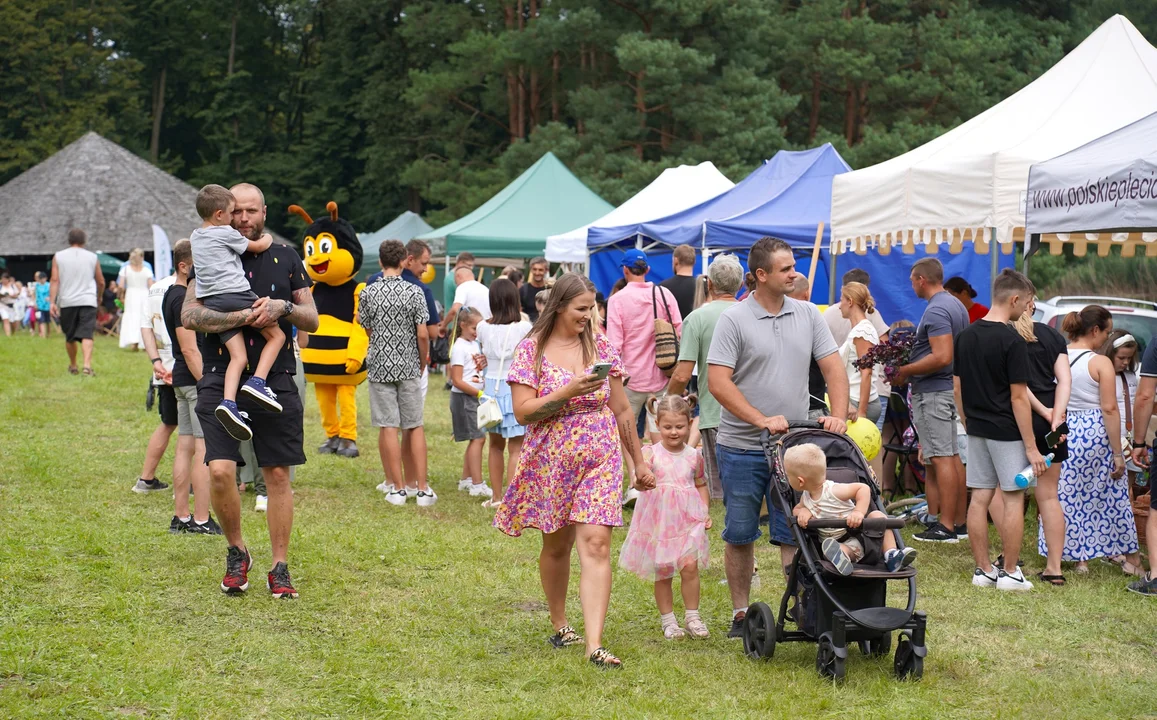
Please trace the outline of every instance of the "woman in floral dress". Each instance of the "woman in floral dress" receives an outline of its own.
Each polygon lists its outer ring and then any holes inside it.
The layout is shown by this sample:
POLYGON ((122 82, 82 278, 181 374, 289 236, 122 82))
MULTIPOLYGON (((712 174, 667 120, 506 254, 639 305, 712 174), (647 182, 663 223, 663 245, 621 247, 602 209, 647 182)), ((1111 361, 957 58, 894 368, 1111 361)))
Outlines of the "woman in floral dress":
POLYGON ((609 603, 611 583, 611 528, 622 525, 621 502, 622 468, 621 438, 634 460, 639 484, 654 485, 654 476, 644 460, 634 429, 635 423, 623 386, 621 360, 607 339, 594 331, 595 290, 590 281, 570 272, 556 281, 546 306, 528 337, 517 348, 508 376, 515 416, 527 428, 519 464, 493 524, 508 535, 519 536, 524 528, 537 528, 544 534, 539 569, 555 633, 549 640, 556 649, 585 642, 587 658, 604 669, 621 667, 621 661, 602 647, 602 632, 609 603), (580 562, 580 590, 586 635, 585 641, 567 622, 565 605, 569 581, 571 552, 577 543, 580 562), (604 379, 594 372, 597 365, 609 365, 604 379))

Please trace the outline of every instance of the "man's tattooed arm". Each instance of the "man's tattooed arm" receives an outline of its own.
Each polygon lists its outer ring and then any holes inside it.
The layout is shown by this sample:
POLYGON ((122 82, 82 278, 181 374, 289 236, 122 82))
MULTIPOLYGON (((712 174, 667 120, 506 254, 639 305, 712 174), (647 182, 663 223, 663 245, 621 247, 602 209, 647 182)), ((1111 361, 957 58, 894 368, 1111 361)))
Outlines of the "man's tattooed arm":
POLYGON ((181 323, 185 328, 199 332, 208 333, 217 333, 249 324, 253 312, 251 308, 226 313, 212 310, 204 306, 196 297, 194 290, 190 287, 186 294, 181 313, 181 323))

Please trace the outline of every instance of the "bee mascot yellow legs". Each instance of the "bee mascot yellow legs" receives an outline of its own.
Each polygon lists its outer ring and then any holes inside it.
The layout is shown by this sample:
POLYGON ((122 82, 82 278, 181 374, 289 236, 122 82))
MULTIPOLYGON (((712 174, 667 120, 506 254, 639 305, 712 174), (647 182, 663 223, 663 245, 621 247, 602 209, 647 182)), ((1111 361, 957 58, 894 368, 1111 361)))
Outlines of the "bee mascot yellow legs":
POLYGON ((338 217, 337 204, 331 201, 327 206, 328 216, 314 221, 300 206, 290 206, 289 211, 301 217, 308 225, 303 242, 306 270, 315 283, 312 290, 319 315, 319 327, 317 331, 299 339, 306 379, 313 383, 327 440, 319 449, 322 454, 334 453, 346 457, 358 457, 356 386, 366 379, 365 359, 368 351, 368 335, 356 321, 359 294, 364 285, 354 279, 362 263, 363 253, 352 224, 338 217))

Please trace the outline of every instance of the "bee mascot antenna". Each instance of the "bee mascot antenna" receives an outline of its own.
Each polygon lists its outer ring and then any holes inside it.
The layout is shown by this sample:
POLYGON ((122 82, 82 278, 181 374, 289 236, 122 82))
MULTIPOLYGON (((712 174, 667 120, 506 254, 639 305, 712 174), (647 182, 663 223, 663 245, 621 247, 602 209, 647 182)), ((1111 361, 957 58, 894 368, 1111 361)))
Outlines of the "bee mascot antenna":
POLYGON ((327 440, 318 450, 323 454, 335 453, 344 457, 358 457, 356 387, 366 379, 365 361, 369 342, 366 332, 356 321, 359 294, 364 285, 354 279, 362 264, 363 251, 353 226, 339 217, 337 204, 331 200, 327 205, 328 216, 313 220, 300 206, 292 205, 287 209, 302 218, 307 224, 303 242, 303 250, 307 272, 314 282, 312 290, 320 321, 317 332, 306 335, 298 334, 306 380, 313 383, 327 440))

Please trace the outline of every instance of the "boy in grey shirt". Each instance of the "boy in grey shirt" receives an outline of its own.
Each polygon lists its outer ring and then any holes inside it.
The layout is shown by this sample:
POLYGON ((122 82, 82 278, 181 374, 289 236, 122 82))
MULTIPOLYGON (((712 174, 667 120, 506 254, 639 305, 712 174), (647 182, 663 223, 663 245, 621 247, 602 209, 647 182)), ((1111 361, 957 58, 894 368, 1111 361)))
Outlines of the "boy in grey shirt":
MULTIPOLYGON (((222 186, 211 184, 200 189, 196 202, 197 211, 205 223, 190 236, 195 273, 196 297, 209 309, 221 312, 232 312, 251 307, 258 299, 244 275, 240 257, 243 252, 262 253, 272 245, 272 237, 266 233, 254 242, 247 239, 230 225, 235 200, 231 192, 222 186)), ((216 417, 233 437, 241 441, 252 439, 247 415, 238 409, 236 399, 239 388, 271 411, 280 412, 282 408, 274 392, 267 387, 266 378, 286 340, 284 333, 276 323, 261 330, 266 343, 251 377, 242 385, 240 380, 248 362, 244 337, 239 327, 219 334, 230 356, 225 376, 223 399, 214 412, 216 417)))

